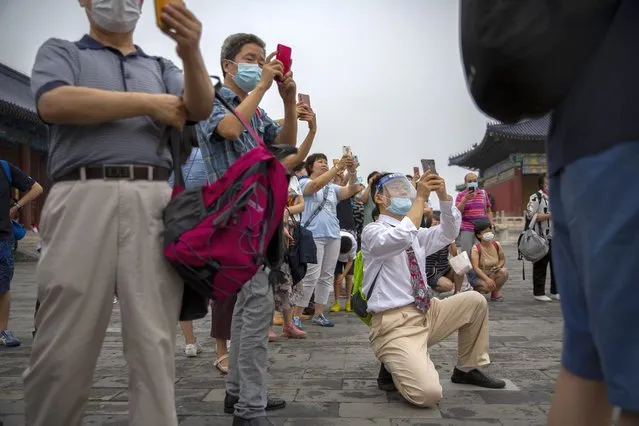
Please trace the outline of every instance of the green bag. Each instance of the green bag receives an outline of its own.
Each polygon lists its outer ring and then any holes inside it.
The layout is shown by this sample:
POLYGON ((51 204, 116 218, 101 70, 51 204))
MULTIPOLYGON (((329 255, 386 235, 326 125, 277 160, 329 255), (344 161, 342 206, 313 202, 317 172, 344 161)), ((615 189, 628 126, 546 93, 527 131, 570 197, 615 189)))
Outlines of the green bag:
POLYGON ((367 295, 365 295, 362 289, 362 286, 364 278, 364 267, 362 253, 363 252, 359 251, 354 262, 353 287, 351 298, 351 304, 353 311, 366 325, 371 326, 372 317, 372 313, 367 312, 367 300, 372 293, 377 277, 375 279, 367 295))

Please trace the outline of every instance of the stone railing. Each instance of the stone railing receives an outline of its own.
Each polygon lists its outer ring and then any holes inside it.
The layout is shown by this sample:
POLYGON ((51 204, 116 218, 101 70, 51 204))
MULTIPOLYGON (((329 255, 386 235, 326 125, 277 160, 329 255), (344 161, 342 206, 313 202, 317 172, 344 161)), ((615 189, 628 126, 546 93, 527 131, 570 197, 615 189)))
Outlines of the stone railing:
POLYGON ((518 217, 516 216, 505 216, 503 212, 497 212, 495 218, 496 238, 503 244, 516 244, 520 233, 524 230, 525 222, 525 218, 523 215, 518 217))

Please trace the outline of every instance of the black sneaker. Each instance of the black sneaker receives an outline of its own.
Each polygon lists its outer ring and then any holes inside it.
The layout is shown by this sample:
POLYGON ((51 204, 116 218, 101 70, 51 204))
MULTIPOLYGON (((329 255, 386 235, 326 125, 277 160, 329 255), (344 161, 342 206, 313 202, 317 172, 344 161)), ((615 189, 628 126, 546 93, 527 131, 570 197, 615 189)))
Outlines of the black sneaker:
POLYGON ((377 380, 378 389, 383 391, 390 392, 396 391, 397 389, 395 385, 391 374, 385 367, 382 362, 380 369, 377 380))
MULTIPOLYGON (((266 411, 271 411, 286 408, 286 401, 281 399, 272 397, 267 397, 267 404, 265 408, 266 411)), ((224 401, 224 412, 227 414, 233 414, 235 410, 234 405, 239 401, 239 397, 235 397, 227 393, 226 393, 224 401)))
POLYGON ((503 389, 506 385, 504 380, 493 378, 488 376, 479 370, 478 369, 474 369, 468 372, 464 372, 456 368, 455 368, 451 378, 451 382, 458 384, 465 384, 472 385, 484 388, 497 389, 503 389))

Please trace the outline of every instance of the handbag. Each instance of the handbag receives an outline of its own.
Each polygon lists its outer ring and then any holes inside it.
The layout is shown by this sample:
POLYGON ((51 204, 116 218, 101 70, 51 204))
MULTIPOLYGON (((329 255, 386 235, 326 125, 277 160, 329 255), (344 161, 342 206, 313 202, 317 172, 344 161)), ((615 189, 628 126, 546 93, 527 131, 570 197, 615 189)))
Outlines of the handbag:
POLYGON ((351 306, 355 314, 365 323, 370 326, 372 317, 372 314, 368 310, 368 300, 371 296, 375 287, 377 280, 381 271, 382 267, 381 266, 375 277, 368 292, 364 296, 362 287, 356 288, 354 286, 353 292, 351 295, 351 306))
POLYGON ((294 243, 289 245, 287 252, 288 261, 291 272, 292 279, 294 285, 298 283, 305 277, 308 263, 315 264, 318 262, 317 257, 317 251, 312 232, 304 227, 291 215, 290 218, 293 225, 291 229, 292 236, 294 243))
POLYGON ((472 265, 467 253, 467 252, 463 251, 455 257, 453 257, 449 260, 449 264, 457 275, 464 275, 472 269, 472 265))
POLYGON ((532 218, 528 227, 525 231, 521 233, 518 239, 518 260, 524 259, 534 263, 545 257, 548 253, 549 249, 549 245, 547 240, 537 233, 534 229, 537 219, 537 213, 532 218))

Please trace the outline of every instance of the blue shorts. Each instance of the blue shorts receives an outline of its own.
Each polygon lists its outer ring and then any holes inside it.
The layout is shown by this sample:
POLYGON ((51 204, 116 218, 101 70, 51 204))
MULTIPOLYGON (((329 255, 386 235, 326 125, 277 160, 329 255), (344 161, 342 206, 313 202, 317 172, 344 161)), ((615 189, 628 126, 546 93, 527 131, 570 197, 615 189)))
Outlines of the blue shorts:
POLYGON ((636 272, 639 261, 639 186, 637 182, 637 161, 639 157, 639 141, 617 145, 600 154, 580 159, 550 178, 550 204, 553 217, 553 245, 552 256, 564 319, 564 340, 562 358, 563 367, 574 374, 585 379, 605 382, 610 404, 639 413, 639 277, 636 272))
POLYGON ((0 241, 0 296, 6 293, 10 290, 10 286, 14 273, 14 248, 15 242, 11 240, 12 241, 0 241))

